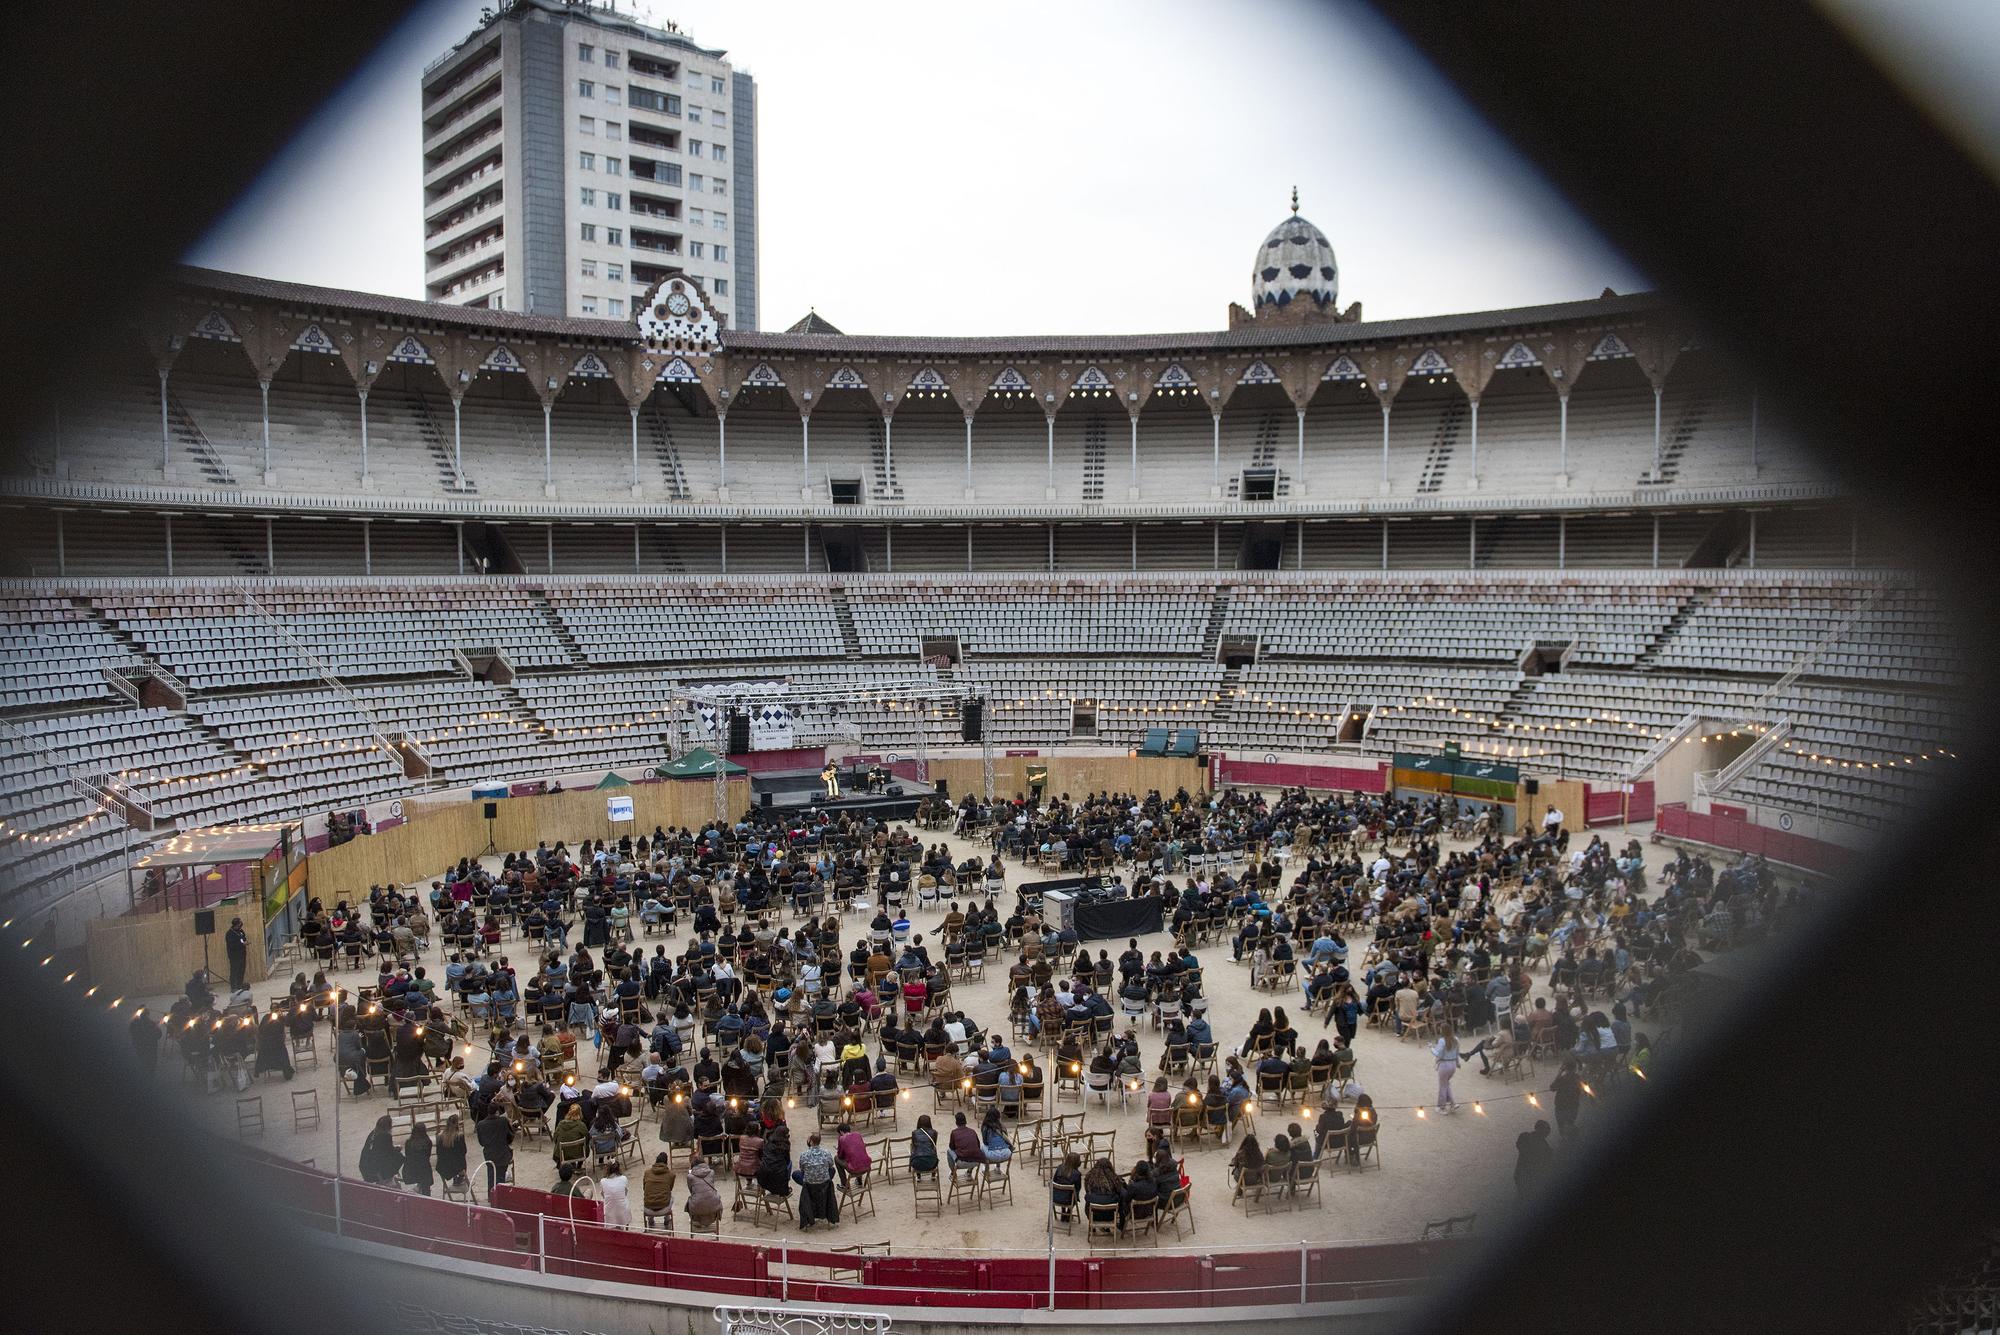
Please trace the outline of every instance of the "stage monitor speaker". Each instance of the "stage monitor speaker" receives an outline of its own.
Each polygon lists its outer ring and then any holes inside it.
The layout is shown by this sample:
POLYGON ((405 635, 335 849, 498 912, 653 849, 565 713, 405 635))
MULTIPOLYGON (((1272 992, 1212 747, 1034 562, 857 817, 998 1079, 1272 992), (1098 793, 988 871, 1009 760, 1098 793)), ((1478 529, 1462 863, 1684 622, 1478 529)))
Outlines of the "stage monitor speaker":
POLYGON ((487 801, 483 807, 483 818, 490 821, 496 819, 498 814, 497 802, 487 801))
POLYGON ((901 798, 904 794, 904 790, 900 784, 891 784, 887 786, 886 792, 888 796, 901 798))
POLYGON ((983 699, 972 699, 963 702, 961 716, 961 737, 964 742, 975 742, 983 739, 983 699))
POLYGON ((747 715, 738 711, 731 711, 728 720, 727 747, 730 754, 747 754, 750 749, 750 721, 747 715))
POLYGON ((949 787, 947 779, 940 777, 934 781, 935 795, 941 799, 949 801, 949 787))
POLYGON ((1539 783, 1538 779, 1530 777, 1524 780, 1524 788, 1526 795, 1531 797, 1539 794, 1539 783))
POLYGON ((199 936, 210 936, 215 933, 216 913, 214 909, 199 909, 194 912, 194 926, 195 934, 199 936))
POLYGON ((766 791, 761 794, 761 806, 766 809, 771 809, 774 805, 774 793, 770 791, 766 791))

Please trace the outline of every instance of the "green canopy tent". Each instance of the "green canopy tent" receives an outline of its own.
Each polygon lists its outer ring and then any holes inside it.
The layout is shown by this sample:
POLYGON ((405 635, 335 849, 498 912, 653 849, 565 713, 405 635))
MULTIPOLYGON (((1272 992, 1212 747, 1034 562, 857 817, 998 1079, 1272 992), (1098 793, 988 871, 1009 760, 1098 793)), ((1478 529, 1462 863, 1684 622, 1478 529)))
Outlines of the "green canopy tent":
POLYGON ((631 783, 613 771, 608 771, 598 783, 594 786, 594 790, 598 790, 628 787, 631 783))
POLYGON ((656 768, 654 772, 659 777, 676 779, 691 778, 714 778, 718 767, 725 776, 748 773, 744 767, 718 757, 704 748, 695 748, 678 759, 656 768))

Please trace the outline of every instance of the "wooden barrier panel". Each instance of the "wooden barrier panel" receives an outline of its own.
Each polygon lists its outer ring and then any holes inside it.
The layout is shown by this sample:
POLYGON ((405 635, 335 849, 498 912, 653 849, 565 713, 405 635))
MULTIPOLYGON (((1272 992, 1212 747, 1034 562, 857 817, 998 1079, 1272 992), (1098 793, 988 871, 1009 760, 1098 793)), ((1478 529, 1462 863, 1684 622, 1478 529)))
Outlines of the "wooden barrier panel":
MULTIPOLYGON (((203 961, 203 939, 195 935, 193 909, 164 909, 156 912, 93 920, 85 924, 88 975, 93 984, 117 996, 180 992, 203 961)), ((228 964, 225 936, 232 918, 242 917, 248 938, 246 981, 254 983, 267 978, 262 907, 252 893, 235 902, 214 905, 215 933, 208 940, 208 967, 223 980, 214 988, 219 995, 227 986, 228 964)))
MULTIPOLYGON (((498 799, 499 814, 494 824, 493 841, 502 852, 532 850, 539 841, 565 840, 572 844, 585 839, 613 839, 626 835, 650 835, 655 828, 698 828, 713 816, 713 783, 708 780, 664 780, 611 789, 574 790, 561 793, 498 799), (615 824, 608 819, 608 797, 630 797, 633 805, 633 821, 615 824)), ((732 820, 746 810, 750 799, 750 782, 745 776, 727 780, 728 812, 732 820)), ((484 847, 487 839, 484 819, 479 819, 476 849, 484 847)), ((467 803, 477 815, 481 804, 467 803)))
MULTIPOLYGON (((307 863, 310 891, 330 906, 342 899, 359 903, 374 885, 421 883, 434 878, 462 857, 478 854, 488 844, 489 830, 481 798, 409 805, 409 818, 402 824, 311 855, 307 863)), ((502 852, 532 850, 540 840, 578 842, 584 839, 649 834, 656 827, 698 826, 712 816, 713 788, 705 781, 665 781, 605 790, 584 790, 494 800, 498 811, 489 835, 502 852), (630 796, 635 818, 629 823, 613 824, 608 818, 607 796, 630 796)), ((750 797, 747 778, 729 780, 729 799, 732 816, 745 808, 750 797)))
POLYGON ((343 899, 355 904, 365 899, 373 885, 404 884, 435 877, 448 866, 485 846, 485 825, 477 803, 426 805, 407 804, 411 816, 401 825, 370 835, 362 835, 309 857, 307 881, 312 894, 320 898, 329 908, 343 899))

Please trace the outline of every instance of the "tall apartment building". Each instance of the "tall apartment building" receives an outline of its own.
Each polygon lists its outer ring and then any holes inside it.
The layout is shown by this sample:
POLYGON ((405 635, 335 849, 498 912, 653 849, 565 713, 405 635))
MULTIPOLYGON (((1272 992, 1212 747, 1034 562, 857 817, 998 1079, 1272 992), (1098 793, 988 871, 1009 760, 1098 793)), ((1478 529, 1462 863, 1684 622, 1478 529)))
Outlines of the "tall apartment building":
POLYGON ((756 329, 758 282, 756 87, 750 75, 732 69, 723 51, 702 48, 677 31, 646 26, 602 6, 558 0, 513 0, 425 71, 422 80, 425 291, 432 301, 546 314, 624 317, 653 282, 676 271, 695 277, 732 328, 756 329))

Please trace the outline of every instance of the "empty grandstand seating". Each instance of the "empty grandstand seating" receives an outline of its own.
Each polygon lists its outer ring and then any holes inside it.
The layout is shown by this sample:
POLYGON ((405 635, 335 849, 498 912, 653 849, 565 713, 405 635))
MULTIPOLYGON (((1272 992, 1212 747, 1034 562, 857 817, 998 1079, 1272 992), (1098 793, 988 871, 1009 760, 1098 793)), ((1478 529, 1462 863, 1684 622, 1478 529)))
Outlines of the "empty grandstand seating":
MULTIPOLYGON (((116 869, 124 835, 36 747, 87 777, 123 770, 134 795, 171 826, 276 820, 437 787, 647 765, 665 754, 680 693, 690 685, 767 680, 826 689, 831 700, 796 712, 796 739, 903 754, 958 745, 955 710, 893 708, 866 695, 888 678, 951 682, 988 700, 988 738, 1002 746, 1140 746, 1155 727, 1231 753, 1357 753, 1371 759, 1457 740, 1472 753, 1510 746, 1562 774, 1614 782, 1682 717, 1791 722, 1792 737, 1735 780, 1728 797, 1865 824, 1891 819, 1919 800, 1934 766, 1881 765, 1888 757, 1946 746, 1962 726, 1952 639, 1935 598, 1901 583, 1837 576, 1672 574, 1413 576, 1360 571, 1349 575, 851 578, 842 581, 691 578, 261 582, 254 611, 232 584, 45 584, 0 602, 10 654, 0 709, 21 734, 7 740, 0 814, 27 839, 0 840, 3 865, 45 893, 116 869), (137 669, 153 657, 193 691, 185 713, 135 708, 107 685, 105 663, 137 669), (434 766, 429 781, 411 781, 379 746, 379 732, 406 732, 434 766), (498 647, 518 674, 509 685, 475 679, 455 652, 498 647), (917 662, 926 638, 956 636, 965 658, 944 673, 917 662), (1217 649, 1250 638, 1256 661, 1225 668, 1217 649), (337 690, 291 641, 350 686, 337 690), (1808 654, 1801 676, 1774 693, 1774 685, 1808 654)), ((909 541, 917 560, 947 561, 949 544, 909 541)))

